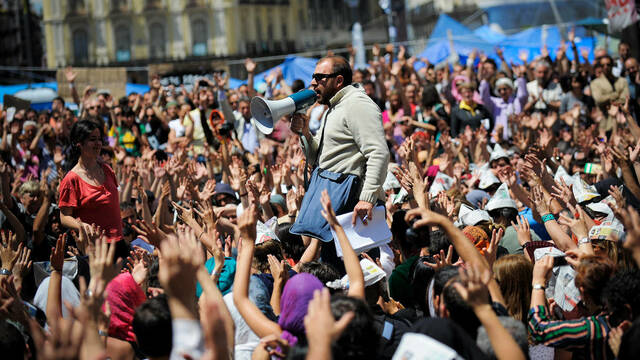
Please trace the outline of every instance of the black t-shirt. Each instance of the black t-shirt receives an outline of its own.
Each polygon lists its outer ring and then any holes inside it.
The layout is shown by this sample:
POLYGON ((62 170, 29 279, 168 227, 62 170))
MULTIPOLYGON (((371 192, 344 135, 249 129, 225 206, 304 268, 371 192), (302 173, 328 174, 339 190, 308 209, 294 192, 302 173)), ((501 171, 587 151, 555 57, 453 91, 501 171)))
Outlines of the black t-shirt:
POLYGON ((378 359, 391 359, 399 344, 403 335, 408 331, 412 324, 404 318, 393 315, 385 314, 381 307, 377 305, 373 307, 372 311, 374 319, 374 326, 377 332, 380 336, 378 355, 378 359))

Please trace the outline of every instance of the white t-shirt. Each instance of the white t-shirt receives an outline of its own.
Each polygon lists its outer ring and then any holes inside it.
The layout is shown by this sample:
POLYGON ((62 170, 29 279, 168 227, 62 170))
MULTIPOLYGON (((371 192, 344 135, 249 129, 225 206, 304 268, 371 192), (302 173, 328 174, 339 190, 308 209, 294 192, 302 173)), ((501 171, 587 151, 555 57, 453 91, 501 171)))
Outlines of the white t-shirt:
POLYGON ((169 126, 171 130, 172 128, 176 134, 176 137, 181 137, 185 136, 186 129, 182 124, 180 120, 181 119, 174 119, 169 122, 169 126))

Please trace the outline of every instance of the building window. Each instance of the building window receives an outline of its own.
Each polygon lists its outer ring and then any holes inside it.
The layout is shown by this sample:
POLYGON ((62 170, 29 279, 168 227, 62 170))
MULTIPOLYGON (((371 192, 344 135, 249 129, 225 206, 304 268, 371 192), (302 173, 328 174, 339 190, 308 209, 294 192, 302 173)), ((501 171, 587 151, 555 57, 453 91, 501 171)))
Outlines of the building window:
POLYGON ((203 20, 199 19, 192 22, 191 31, 192 35, 193 45, 192 51, 194 56, 203 56, 207 54, 207 28, 206 24, 203 20))
POLYGON ((150 58, 161 58, 165 57, 165 30, 163 25, 159 23, 152 23, 149 29, 149 41, 150 47, 149 52, 150 54, 150 58))
MULTIPOLYGON (((274 33, 273 24, 270 23, 270 21, 267 25, 267 43, 266 41, 267 50, 265 51, 269 52, 273 50, 272 47, 272 45, 274 41, 274 33)), ((271 19, 270 16, 269 19, 271 19)))
POLYGON ((72 14, 77 15, 86 14, 86 5, 84 0, 70 0, 68 4, 69 4, 69 12, 72 14))
POLYGON ((147 0, 146 3, 146 8, 149 9, 157 9, 162 7, 162 1, 160 0, 147 0))
POLYGON ((88 62, 88 35, 85 29, 78 29, 74 31, 72 36, 73 40, 73 48, 74 62, 77 64, 84 64, 88 62))
POLYGON ((113 13, 114 12, 127 12, 128 10, 128 1, 126 0, 112 0, 111 4, 113 13))
POLYGON ((131 38, 130 29, 128 25, 122 25, 116 29, 115 33, 116 53, 116 61, 121 62, 131 61, 131 38))

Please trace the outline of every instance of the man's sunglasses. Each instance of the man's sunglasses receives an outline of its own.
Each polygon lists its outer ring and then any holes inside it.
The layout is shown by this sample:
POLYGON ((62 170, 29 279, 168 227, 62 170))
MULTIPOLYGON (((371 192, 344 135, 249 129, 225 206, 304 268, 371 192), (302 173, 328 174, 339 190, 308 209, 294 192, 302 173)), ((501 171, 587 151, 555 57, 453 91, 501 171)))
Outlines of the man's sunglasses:
POLYGON ((325 74, 319 73, 315 73, 312 75, 312 79, 317 80, 315 81, 319 82, 325 79, 336 77, 341 74, 337 73, 325 74))

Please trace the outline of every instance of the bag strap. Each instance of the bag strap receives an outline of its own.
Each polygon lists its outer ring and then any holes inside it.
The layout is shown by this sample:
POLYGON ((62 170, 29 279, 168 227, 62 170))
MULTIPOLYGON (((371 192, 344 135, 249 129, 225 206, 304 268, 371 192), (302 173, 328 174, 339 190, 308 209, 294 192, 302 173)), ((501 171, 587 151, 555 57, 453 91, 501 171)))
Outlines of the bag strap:
MULTIPOLYGON (((333 107, 329 107, 326 113, 325 111, 322 127, 321 137, 316 156, 314 160, 313 168, 315 169, 319 164, 319 160, 323 146, 325 130, 327 118, 333 107)), ((308 157, 305 157, 304 178, 304 187, 306 191, 309 185, 308 172, 308 157)), ((302 135, 303 146, 309 149, 311 149, 305 137, 302 135)))

